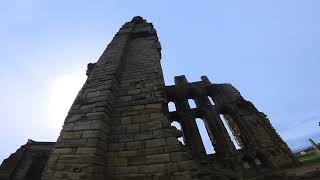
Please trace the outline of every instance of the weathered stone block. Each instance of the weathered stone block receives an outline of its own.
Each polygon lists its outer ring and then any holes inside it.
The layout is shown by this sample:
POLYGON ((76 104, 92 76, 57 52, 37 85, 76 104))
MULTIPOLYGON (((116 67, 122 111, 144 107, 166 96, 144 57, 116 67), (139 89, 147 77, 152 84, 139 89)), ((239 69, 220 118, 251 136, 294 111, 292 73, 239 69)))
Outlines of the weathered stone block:
POLYGON ((76 121, 85 120, 85 115, 83 114, 77 114, 75 115, 68 115, 66 118, 65 122, 72 122, 76 121))
POLYGON ((80 139, 82 135, 82 132, 80 131, 76 132, 64 132, 62 135, 62 139, 80 139))
POLYGON ((112 158, 112 159, 108 161, 108 166, 111 167, 119 167, 128 166, 128 158, 112 158))
POLYGON ((146 147, 146 142, 144 141, 135 141, 133 142, 129 142, 125 144, 125 150, 128 150, 141 149, 146 147))
POLYGON ((121 151, 125 149, 125 143, 112 143, 108 145, 109 147, 109 149, 107 150, 112 151, 121 151))
POLYGON ((121 124, 131 124, 132 117, 130 116, 125 116, 127 117, 122 117, 121 120, 121 124))
POLYGON ((147 163, 146 158, 145 156, 138 156, 136 157, 128 157, 128 164, 129 166, 136 165, 142 165, 147 163))
POLYGON ((56 148, 55 151, 55 153, 60 154, 69 154, 75 151, 75 148, 56 148))
POLYGON ((160 129, 162 128, 162 124, 161 121, 153 121, 149 122, 141 123, 141 130, 143 131, 147 131, 160 129))
POLYGON ((121 167, 115 168, 115 174, 138 174, 139 172, 139 166, 129 166, 127 167, 121 167))
POLYGON ((108 115, 104 112, 89 112, 91 113, 86 113, 86 119, 99 119, 97 120, 104 119, 108 119, 108 115))
POLYGON ((147 155, 146 158, 147 163, 158 163, 169 162, 170 160, 170 154, 158 154, 154 155, 147 155))
POLYGON ((97 148, 91 147, 78 147, 76 151, 77 154, 93 154, 97 152, 97 148))
POLYGON ((174 145, 172 146, 164 146, 163 149, 164 147, 164 152, 173 152, 178 151, 182 149, 179 145, 174 145))
POLYGON ((173 152, 169 153, 171 154, 171 160, 174 161, 183 161, 190 160, 192 159, 192 155, 190 153, 186 152, 173 152))
POLYGON ((149 121, 149 118, 147 114, 144 114, 140 115, 132 116, 132 123, 136 123, 149 121))
POLYGON ((127 125, 126 128, 126 132, 129 133, 134 133, 139 132, 139 124, 129 124, 131 125, 127 125))
POLYGON ((119 142, 129 142, 134 140, 134 135, 128 134, 126 135, 120 135, 119 138, 119 142))
POLYGON ((150 115, 150 120, 159 119, 164 117, 165 116, 161 113, 153 113, 151 114, 150 115))
POLYGON ((74 122, 73 130, 85 130, 89 128, 90 128, 91 124, 91 121, 82 121, 84 122, 81 121, 79 122, 74 122))
POLYGON ((152 147, 165 146, 166 144, 166 140, 163 138, 159 139, 147 140, 146 142, 146 146, 147 148, 152 147))
POLYGON ((74 147, 78 147, 85 146, 87 142, 87 139, 71 139, 69 140, 61 140, 56 143, 56 147, 66 147, 64 148, 72 147, 70 148, 74 147))
POLYGON ((150 173, 165 172, 167 168, 166 164, 151 164, 149 165, 142 165, 140 171, 142 173, 148 174, 150 173))
POLYGON ((96 91, 94 92, 90 92, 85 96, 88 98, 100 96, 100 93, 103 91, 96 91))
POLYGON ((147 131, 149 132, 141 132, 137 134, 134 136, 134 140, 143 140, 152 139, 153 137, 152 131, 147 131))

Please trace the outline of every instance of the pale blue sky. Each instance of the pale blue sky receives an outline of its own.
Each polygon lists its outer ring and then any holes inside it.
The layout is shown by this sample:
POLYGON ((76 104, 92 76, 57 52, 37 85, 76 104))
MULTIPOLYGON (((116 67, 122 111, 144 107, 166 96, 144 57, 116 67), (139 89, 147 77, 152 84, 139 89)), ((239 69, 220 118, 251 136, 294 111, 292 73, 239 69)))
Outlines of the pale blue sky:
POLYGON ((215 83, 229 82, 236 86, 245 98, 253 102, 259 110, 267 114, 277 131, 288 143, 293 150, 308 144, 308 138, 312 137, 319 142, 320 128, 317 124, 320 120, 320 86, 319 82, 320 72, 320 0, 270 0, 182 1, 147 1, 143 0, 131 1, 90 1, 0 0, 0 68, 1 97, 0 112, 0 161, 16 150, 20 145, 25 144, 28 138, 39 141, 56 141, 68 109, 85 79, 86 64, 96 61, 121 25, 136 15, 142 16, 155 25, 162 45, 162 62, 166 83, 172 84, 174 75, 185 74, 190 81, 199 81, 201 75, 206 75, 215 83))

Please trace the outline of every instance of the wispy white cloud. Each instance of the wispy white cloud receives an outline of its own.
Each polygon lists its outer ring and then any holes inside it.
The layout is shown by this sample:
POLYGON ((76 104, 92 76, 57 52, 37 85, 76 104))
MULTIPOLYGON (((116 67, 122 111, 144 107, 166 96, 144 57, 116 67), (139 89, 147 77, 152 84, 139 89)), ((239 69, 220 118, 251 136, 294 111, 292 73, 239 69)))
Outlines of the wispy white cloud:
POLYGON ((86 78, 86 66, 88 62, 96 61, 101 52, 101 42, 86 41, 85 45, 77 45, 70 41, 62 46, 29 47, 29 51, 23 51, 14 58, 15 64, 8 64, 3 67, 10 69, 1 72, 0 81, 1 86, 0 91, 2 98, 0 105, 1 116, 0 121, 0 142, 1 146, 0 161, 7 157, 22 145, 26 143, 27 139, 32 139, 38 141, 56 141, 61 129, 66 115, 75 97, 82 86, 86 78))
POLYGON ((284 125, 282 125, 286 127, 281 131, 279 131, 279 132, 284 140, 288 142, 288 143, 293 149, 297 147, 304 146, 302 145, 308 144, 308 139, 313 137, 316 135, 320 136, 320 128, 319 124, 320 120, 320 115, 315 113, 311 113, 304 118, 306 119, 298 120, 297 120, 289 124, 284 125))

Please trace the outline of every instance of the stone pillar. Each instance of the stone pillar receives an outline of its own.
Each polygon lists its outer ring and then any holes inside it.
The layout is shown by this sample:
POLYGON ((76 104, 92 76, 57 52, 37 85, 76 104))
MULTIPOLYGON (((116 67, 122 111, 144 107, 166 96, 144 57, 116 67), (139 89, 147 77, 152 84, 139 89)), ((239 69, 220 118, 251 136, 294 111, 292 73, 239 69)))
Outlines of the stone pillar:
MULTIPOLYGON (((231 139, 219 115, 214 106, 211 106, 211 104, 206 94, 203 94, 195 99, 198 107, 206 112, 205 117, 206 126, 208 126, 209 133, 211 138, 211 142, 215 142, 214 146, 216 151, 217 155, 228 156, 234 153, 235 151, 235 147, 231 140, 231 139)), ((207 85, 211 85, 211 83, 207 76, 202 76, 201 79, 203 84, 207 85)))
MULTIPOLYGON (((97 179, 101 180, 109 177, 113 174, 112 169, 108 169, 109 157, 109 144, 112 143, 112 124, 115 118, 115 109, 112 107, 116 105, 114 101, 118 99, 116 94, 121 90, 121 86, 132 81, 120 79, 121 74, 128 65, 127 52, 135 50, 136 46, 132 46, 134 39, 141 37, 149 37, 149 41, 152 49, 154 49, 154 60, 159 62, 160 56, 160 48, 155 31, 151 25, 141 18, 137 17, 123 26, 115 36, 99 59, 97 63, 89 64, 87 72, 88 77, 84 85, 78 94, 67 116, 63 127, 54 149, 51 154, 43 174, 43 179, 47 180, 60 179, 89 179, 93 180, 97 179)), ((150 68, 150 74, 155 74, 157 78, 162 78, 160 66, 155 66, 149 61, 150 66, 154 66, 156 68, 150 68)), ((152 94, 151 98, 158 100, 161 95, 156 91, 145 91, 141 97, 146 97, 152 94)), ((155 87, 159 87, 164 86, 164 83, 156 84, 146 84, 147 80, 143 85, 145 89, 155 87)), ((161 104, 153 104, 149 102, 148 106, 161 107, 161 104)), ((138 77, 149 77, 142 74, 138 77)), ((140 54, 144 49, 139 49, 140 54)), ((148 62, 141 62, 147 65, 148 62)), ((132 132, 134 127, 130 127, 132 132)), ((139 91, 134 88, 133 91, 139 91)), ((143 72, 143 68, 139 71, 143 72)), ((130 70, 126 72, 130 74, 130 70)))
POLYGON ((215 143, 215 148, 217 155, 221 155, 225 157, 231 155, 235 152, 235 147, 221 119, 215 109, 211 108, 210 110, 209 107, 206 111, 206 114, 205 119, 210 131, 215 139, 216 145, 215 143))
MULTIPOLYGON (((180 99, 182 100, 177 100, 176 105, 177 103, 177 110, 180 118, 182 128, 186 139, 186 145, 191 148, 192 154, 193 152, 194 157, 197 157, 205 155, 205 149, 202 141, 201 136, 199 131, 194 117, 190 114, 190 108, 187 99, 180 99)), ((188 83, 188 82, 185 76, 176 76, 175 79, 175 83, 177 87, 182 87, 186 84, 188 83)))

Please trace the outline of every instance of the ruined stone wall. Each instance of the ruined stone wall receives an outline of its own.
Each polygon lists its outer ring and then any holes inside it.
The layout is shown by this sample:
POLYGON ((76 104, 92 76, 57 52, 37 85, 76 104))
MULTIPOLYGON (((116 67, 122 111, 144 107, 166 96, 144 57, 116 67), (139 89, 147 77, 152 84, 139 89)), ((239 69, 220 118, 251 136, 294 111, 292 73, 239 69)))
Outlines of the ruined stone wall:
POLYGON ((111 142, 112 102, 115 95, 115 91, 118 83, 117 78, 124 54, 126 50, 130 34, 125 32, 131 30, 131 27, 123 27, 108 46, 97 62, 93 64, 89 64, 87 72, 88 77, 84 85, 78 94, 67 116, 62 130, 58 139, 55 147, 49 159, 45 170, 43 174, 43 179, 103 179, 108 177, 106 172, 107 160, 106 162, 108 145, 111 142))
MULTIPOLYGON (((181 136, 181 132, 172 127, 164 112, 167 106, 165 88, 160 62, 160 44, 157 37, 156 32, 151 23, 148 23, 140 17, 136 17, 130 22, 125 24, 116 35, 100 58, 97 63, 89 64, 87 73, 88 78, 73 104, 65 121, 63 128, 43 174, 43 179, 47 180, 64 179, 119 179, 177 179, 181 178, 190 179, 198 174, 193 171, 201 170, 199 161, 193 157, 191 151, 178 142, 177 137, 181 136)), ((226 174, 233 174, 228 171, 223 173, 218 168, 215 172, 217 177, 226 174)), ((205 176, 214 176, 207 172, 205 176)))
POLYGON ((230 84, 212 84, 207 77, 203 76, 202 81, 190 83, 189 84, 185 76, 179 76, 175 78, 175 85, 166 87, 168 101, 174 102, 177 111, 167 113, 170 121, 176 121, 180 123, 182 128, 187 147, 192 150, 193 154, 216 163, 224 164, 226 168, 236 169, 244 172, 249 171, 258 172, 267 169, 275 169, 285 167, 296 166, 298 163, 286 144, 276 132, 265 115, 257 110, 251 102, 244 100, 238 91, 230 84), (208 155, 204 154, 204 149, 195 120, 197 118, 201 118, 204 122, 215 152, 214 154, 208 155), (191 109, 187 100, 194 99, 197 107, 191 109), (231 143, 231 136, 234 136, 235 141, 231 143), (226 132, 228 127, 232 133, 226 132), (240 148, 238 149, 234 148, 237 144, 240 148), (224 124, 222 118, 226 121, 224 124), (210 102, 209 98, 214 101, 210 102))
MULTIPOLYGON (((124 62, 119 79, 119 83, 118 88, 113 106, 114 109, 112 123, 112 142, 109 146, 109 167, 110 173, 114 178, 135 177, 141 179, 156 176, 167 177, 170 172, 177 171, 177 160, 190 159, 187 154, 185 158, 180 154, 175 154, 179 147, 176 136, 178 132, 171 128, 169 122, 164 115, 162 106, 166 105, 165 100, 165 95, 163 91, 164 84, 160 62, 160 55, 158 49, 158 41, 156 36, 144 37, 146 36, 136 36, 129 42, 127 54, 124 58, 124 62)), ((192 164, 180 161, 180 168, 191 168, 192 164)))
POLYGON ((54 142, 36 142, 29 139, 26 144, 20 147, 16 152, 11 154, 8 158, 3 161, 0 167, 0 180, 40 180, 42 171, 48 158, 50 152, 54 146, 54 142))
MULTIPOLYGON (((115 179, 123 180, 130 179, 148 180, 165 179, 178 180, 185 179, 237 179, 246 168, 258 158, 269 157, 268 151, 275 151, 275 155, 266 163, 270 169, 287 165, 293 161, 287 146, 275 132, 264 115, 256 110, 253 105, 243 99, 237 91, 230 85, 212 85, 207 78, 203 77, 202 82, 188 83, 184 76, 176 77, 176 86, 165 87, 160 62, 161 55, 160 46, 156 32, 152 25, 140 17, 135 17, 132 21, 124 24, 97 62, 89 64, 87 72, 88 78, 75 100, 67 116, 62 130, 45 168, 43 175, 43 180, 55 180, 88 179, 92 180, 115 179), (216 155, 207 155, 196 124, 194 120, 197 116, 204 120, 213 145, 215 145, 216 155), (228 123, 243 147, 242 151, 236 150, 224 125, 218 114, 228 115, 228 123), (169 113, 167 106, 169 100, 176 103, 177 111, 169 113), (197 108, 191 110, 188 103, 188 97, 196 100, 197 108), (178 121, 182 127, 182 132, 171 126, 171 121, 178 121), (187 144, 180 143, 177 138, 183 136, 187 144), (213 98, 216 105, 209 104, 208 96, 213 98), (245 160, 247 164, 243 166, 245 160)), ((261 168, 257 164, 254 168, 261 168)))

